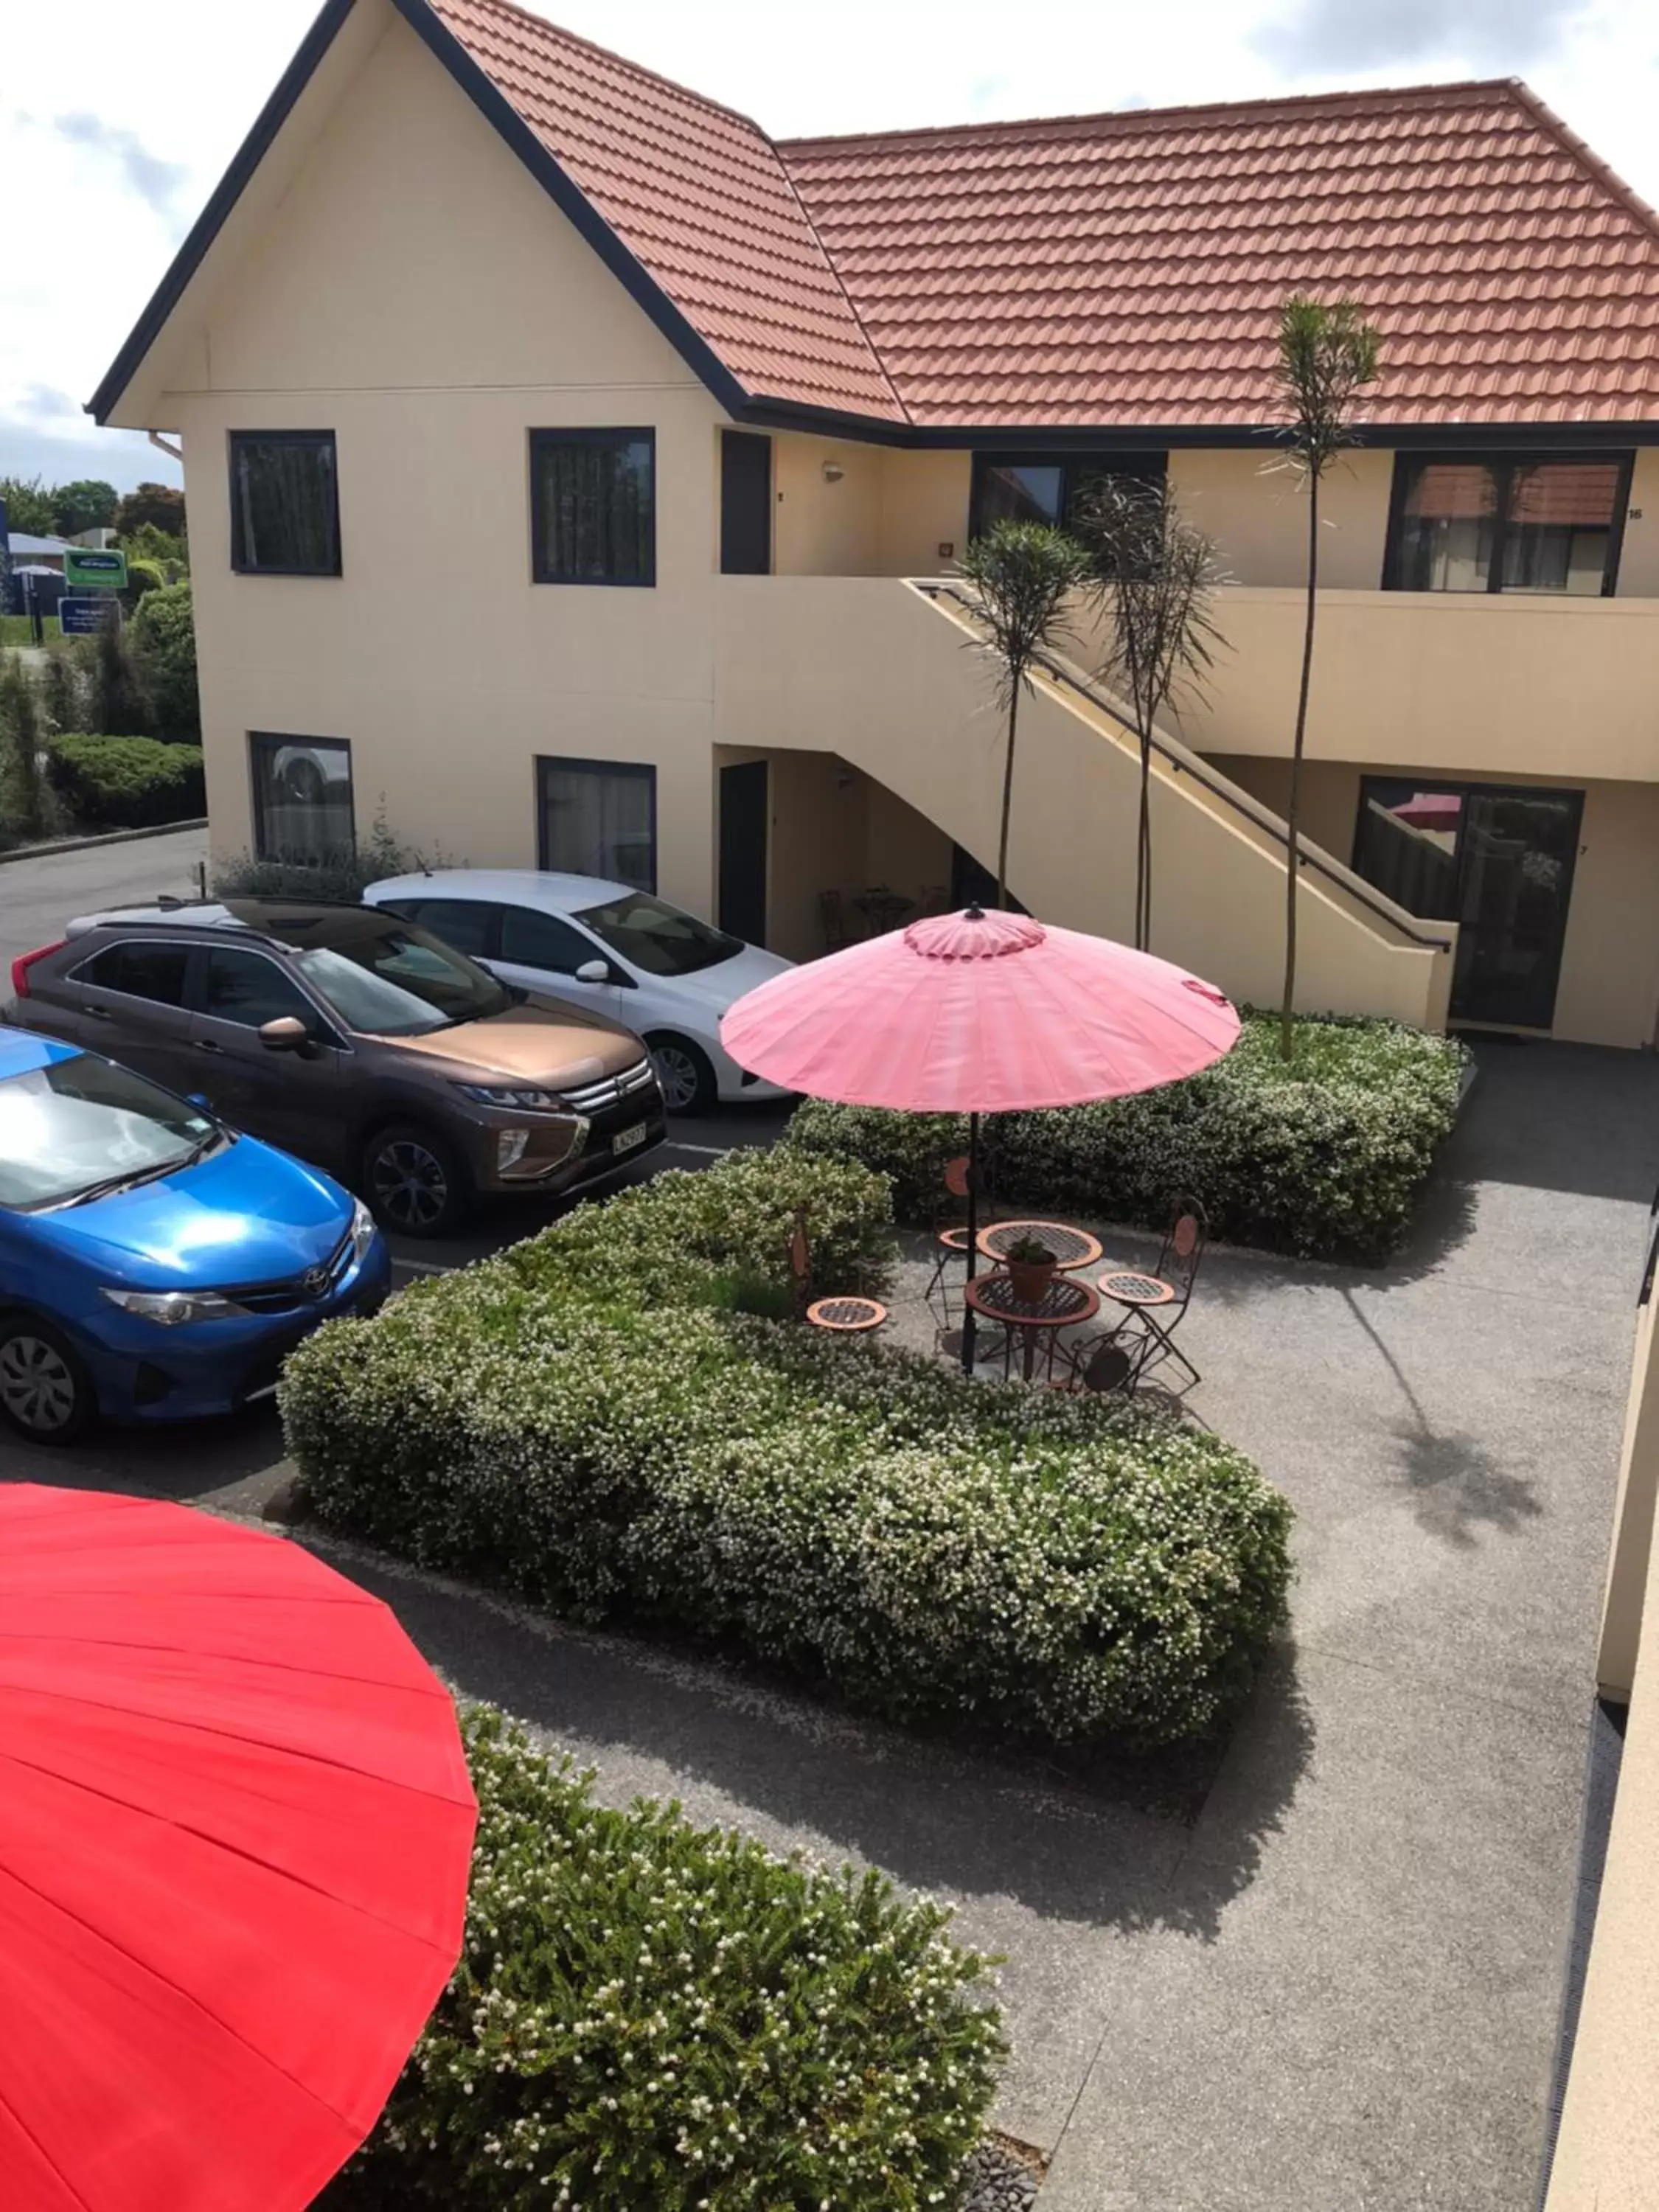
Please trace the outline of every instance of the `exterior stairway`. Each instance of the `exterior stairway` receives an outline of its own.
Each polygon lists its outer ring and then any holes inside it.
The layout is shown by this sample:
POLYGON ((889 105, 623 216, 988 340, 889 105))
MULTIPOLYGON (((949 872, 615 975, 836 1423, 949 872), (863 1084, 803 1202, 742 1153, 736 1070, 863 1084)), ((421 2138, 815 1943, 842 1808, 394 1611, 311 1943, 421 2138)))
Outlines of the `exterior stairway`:
MULTIPOLYGON (((957 582, 838 577, 720 577, 714 733, 720 744, 829 751, 878 780, 984 863, 995 860, 1006 721, 969 592, 957 582)), ((1080 669, 1055 657, 1020 702, 1010 845, 1009 889, 1041 919, 1124 940, 1132 936, 1139 768, 1138 743, 1109 696, 1080 669)), ((1170 735, 1155 737, 1152 789, 1153 951, 1214 981, 1238 1000, 1274 1006, 1282 988, 1285 840, 1284 822, 1170 735)), ((1297 1000, 1301 1010, 1388 1015, 1430 1028, 1443 1028, 1455 954, 1455 926, 1422 921, 1397 907, 1328 854, 1304 841, 1297 1000)))

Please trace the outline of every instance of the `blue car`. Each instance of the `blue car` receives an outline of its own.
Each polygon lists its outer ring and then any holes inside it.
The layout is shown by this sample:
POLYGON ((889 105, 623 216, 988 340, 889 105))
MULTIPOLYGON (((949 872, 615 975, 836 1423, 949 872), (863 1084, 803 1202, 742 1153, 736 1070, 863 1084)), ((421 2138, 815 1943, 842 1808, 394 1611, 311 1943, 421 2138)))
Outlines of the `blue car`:
POLYGON ((198 1103, 183 1100, 104 1057, 41 1036, 0 1028, 0 1413, 35 1443, 65 1443, 100 1415, 120 1421, 168 1420, 225 1413, 271 1392, 284 1355, 324 1319, 374 1311, 390 1289, 389 1251, 368 1211, 325 1174, 231 1129, 198 1103))

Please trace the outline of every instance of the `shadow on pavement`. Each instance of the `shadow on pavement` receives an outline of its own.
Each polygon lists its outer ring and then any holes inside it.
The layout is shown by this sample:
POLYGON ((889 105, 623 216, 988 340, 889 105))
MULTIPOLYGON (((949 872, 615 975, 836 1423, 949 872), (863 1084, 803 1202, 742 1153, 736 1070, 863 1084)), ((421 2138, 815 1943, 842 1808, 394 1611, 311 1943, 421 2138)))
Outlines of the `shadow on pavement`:
POLYGON ((846 1856, 878 1864, 906 1886, 966 1897, 1006 1898, 1042 1917, 1126 1929, 1166 1926, 1208 1942, 1218 1934, 1223 1908, 1254 1879, 1265 1841, 1281 1826, 1311 1751, 1313 1732, 1288 1650, 1275 1654, 1227 1743, 1172 1759, 1095 1760, 1070 1769, 1015 1754, 975 1751, 864 1720, 737 1668, 616 1636, 574 1630, 517 1604, 386 1561, 366 1548, 306 1529, 304 1540, 392 1607, 422 1652, 462 1696, 493 1701, 599 1767, 599 1789, 610 1802, 626 1802, 635 1794, 678 1797, 698 1820, 738 1821, 775 1848, 799 1847, 835 1863, 846 1856))

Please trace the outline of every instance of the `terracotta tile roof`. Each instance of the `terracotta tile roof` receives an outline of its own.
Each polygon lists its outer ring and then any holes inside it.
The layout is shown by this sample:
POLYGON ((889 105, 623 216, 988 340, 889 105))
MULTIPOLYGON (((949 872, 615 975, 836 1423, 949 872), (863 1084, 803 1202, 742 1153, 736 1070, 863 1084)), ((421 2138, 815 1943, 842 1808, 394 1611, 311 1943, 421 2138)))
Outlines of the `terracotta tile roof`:
POLYGON ((900 421, 903 412, 805 213, 776 149, 756 124, 501 0, 431 0, 432 8, 736 377, 750 392, 900 421))
POLYGON ((1376 425, 1543 424, 1659 418, 1659 222, 1521 84, 1497 82, 774 144, 756 124, 500 0, 430 0, 431 6, 751 398, 812 404, 915 426, 1258 426, 1275 418, 1272 374, 1277 310, 1291 290, 1355 296, 1383 332, 1383 374, 1365 411, 1376 425))
POLYGON ((1278 306, 1292 289, 1357 297, 1383 333, 1383 374, 1365 412, 1376 423, 1565 422, 1659 416, 1659 234, 1651 215, 1522 86, 1500 82, 785 144, 780 149, 911 418, 919 424, 1255 424, 1271 419, 1273 336, 1278 306))

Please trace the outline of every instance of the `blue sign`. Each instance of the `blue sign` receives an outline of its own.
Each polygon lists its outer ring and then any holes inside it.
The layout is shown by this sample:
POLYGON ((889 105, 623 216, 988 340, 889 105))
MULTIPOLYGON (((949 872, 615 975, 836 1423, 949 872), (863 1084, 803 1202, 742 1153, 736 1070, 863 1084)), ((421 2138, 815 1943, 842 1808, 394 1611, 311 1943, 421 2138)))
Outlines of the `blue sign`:
POLYGON ((64 636, 95 635, 112 620, 118 626, 123 617, 119 600, 112 595, 66 595, 59 601, 58 613, 64 636))

